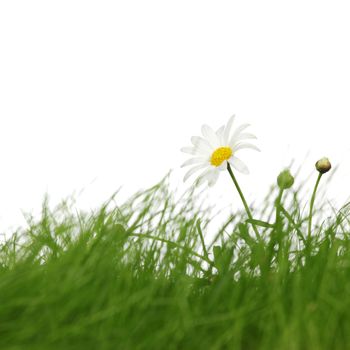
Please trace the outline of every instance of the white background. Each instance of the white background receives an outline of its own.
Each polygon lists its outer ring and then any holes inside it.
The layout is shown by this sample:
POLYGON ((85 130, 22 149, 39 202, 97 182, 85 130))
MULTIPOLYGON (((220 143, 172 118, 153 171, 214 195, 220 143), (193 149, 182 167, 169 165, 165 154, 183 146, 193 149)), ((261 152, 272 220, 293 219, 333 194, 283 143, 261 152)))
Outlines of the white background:
MULTIPOLYGON (((297 182, 311 175, 315 180, 314 161, 327 155, 339 168, 327 190, 327 199, 342 205, 349 195, 350 153, 349 123, 350 111, 350 9, 348 1, 193 1, 189 0, 91 1, 27 1, 0 1, 0 230, 24 224, 22 210, 38 212, 45 193, 49 193, 53 204, 75 191, 80 207, 89 208, 100 204, 122 185, 124 196, 155 183, 173 168, 173 184, 183 189, 181 181, 185 171, 178 166, 187 158, 178 149, 189 144, 190 137, 199 133, 204 122, 218 129, 232 114, 236 114, 238 123, 252 123, 251 129, 259 138, 257 143, 263 152, 242 151, 241 157, 249 166, 251 175, 237 175, 250 202, 262 198, 280 170, 294 158, 298 165, 303 164, 303 172, 297 182)), ((210 198, 223 197, 218 207, 231 203, 233 210, 241 205, 226 173, 214 188, 208 191, 210 198)))

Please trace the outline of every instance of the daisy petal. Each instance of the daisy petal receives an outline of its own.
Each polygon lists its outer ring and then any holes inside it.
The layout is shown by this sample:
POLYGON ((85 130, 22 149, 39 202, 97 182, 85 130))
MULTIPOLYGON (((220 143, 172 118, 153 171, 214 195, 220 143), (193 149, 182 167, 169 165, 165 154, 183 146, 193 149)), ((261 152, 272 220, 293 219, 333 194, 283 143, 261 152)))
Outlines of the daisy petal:
POLYGON ((209 181, 210 175, 212 171, 211 169, 207 169, 201 173, 198 177, 197 182, 196 180, 196 185, 198 186, 202 185, 205 181, 209 181))
POLYGON ((243 124, 241 125, 236 129, 231 138, 229 144, 231 145, 235 143, 236 141, 236 139, 241 133, 243 131, 251 125, 249 124, 243 124))
POLYGON ((203 162, 205 161, 203 157, 193 157, 195 158, 191 158, 184 162, 181 166, 182 167, 184 167, 198 163, 203 162))
POLYGON ((226 125, 224 132, 223 137, 224 144, 227 144, 229 140, 229 135, 230 137, 231 130, 235 117, 235 115, 231 116, 227 124, 226 125))
POLYGON ((238 171, 244 174, 249 174, 249 171, 247 167, 239 158, 235 157, 231 157, 231 159, 229 161, 230 164, 238 171))
POLYGON ((223 135, 225 127, 226 126, 221 126, 216 132, 217 136, 219 140, 219 142, 222 146, 224 144, 223 139, 223 135))
POLYGON ((256 139, 258 138, 254 135, 250 133, 242 133, 236 137, 236 144, 239 141, 246 139, 256 139))
POLYGON ((216 132, 217 135, 222 135, 224 131, 225 127, 225 125, 222 125, 216 132))
POLYGON ((184 147, 180 149, 182 152, 193 155, 197 154, 197 152, 195 148, 193 147, 184 147))
POLYGON ((210 153, 212 152, 212 148, 207 140, 202 138, 202 137, 197 136, 193 136, 192 138, 191 136, 191 141, 194 146, 198 149, 204 152, 205 151, 206 153, 210 153))
POLYGON ((251 149, 255 150, 259 152, 261 152, 261 150, 256 146, 252 144, 248 143, 239 143, 234 147, 234 151, 236 152, 242 149, 251 149))
POLYGON ((212 147, 217 148, 219 145, 219 141, 218 137, 212 128, 211 128, 207 125, 203 125, 201 130, 204 137, 205 138, 206 138, 212 147))
POLYGON ((199 170, 200 170, 208 166, 208 164, 201 164, 197 165, 191 168, 185 175, 183 180, 184 182, 191 176, 196 172, 199 170))
POLYGON ((210 175, 209 177, 208 184, 211 187, 215 185, 217 181, 219 176, 219 172, 214 170, 210 175))
POLYGON ((226 160, 222 162, 223 163, 216 168, 220 171, 222 171, 227 170, 227 162, 226 160))

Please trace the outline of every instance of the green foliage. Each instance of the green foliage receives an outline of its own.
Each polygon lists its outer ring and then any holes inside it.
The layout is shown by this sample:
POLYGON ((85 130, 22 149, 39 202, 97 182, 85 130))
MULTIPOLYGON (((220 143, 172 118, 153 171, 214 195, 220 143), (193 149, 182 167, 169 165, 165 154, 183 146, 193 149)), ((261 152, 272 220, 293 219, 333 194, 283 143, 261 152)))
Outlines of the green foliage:
MULTIPOLYGON (((255 209, 253 222, 242 212, 233 213, 223 227, 210 236, 211 209, 200 204, 203 196, 194 189, 177 199, 169 191, 166 179, 151 189, 138 193, 122 205, 117 206, 113 199, 94 212, 77 214, 67 202, 51 212, 45 200, 40 221, 29 220, 27 228, 17 232, 0 247, 0 349, 245 349, 345 349, 350 347, 350 263, 349 216, 347 206, 334 214, 334 218, 316 223, 311 237, 307 237, 307 219, 300 215, 305 204, 298 201, 298 193, 289 193, 293 200, 275 201, 277 190, 271 192, 260 213, 255 209), (257 226, 262 240, 256 239, 251 224, 257 226), (271 223, 271 217, 279 205, 276 222, 271 223)), ((322 220, 322 213, 319 209, 318 217, 322 220)))

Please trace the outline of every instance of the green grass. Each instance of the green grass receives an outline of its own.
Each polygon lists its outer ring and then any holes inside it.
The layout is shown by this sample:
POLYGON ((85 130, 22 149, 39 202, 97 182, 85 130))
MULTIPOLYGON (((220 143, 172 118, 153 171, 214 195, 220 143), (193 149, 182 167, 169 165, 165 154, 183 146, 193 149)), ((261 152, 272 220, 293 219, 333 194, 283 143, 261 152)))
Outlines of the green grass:
POLYGON ((308 214, 304 208, 308 201, 296 191, 288 190, 279 210, 279 220, 275 221, 277 189, 273 190, 260 208, 253 208, 254 220, 265 218, 269 223, 254 221, 262 239, 257 239, 245 212, 238 212, 229 217, 223 226, 215 230, 209 226, 213 215, 201 193, 193 189, 178 199, 171 193, 166 179, 153 188, 137 194, 118 207, 112 199, 93 213, 78 213, 66 202, 52 211, 44 201, 41 220, 29 220, 29 228, 17 231, 7 242, 0 246, 0 349, 10 350, 19 349, 240 349, 350 349, 350 262, 349 215, 346 207, 335 213, 333 217, 323 221, 321 208, 314 217, 312 237, 307 238, 308 214), (211 239, 207 235, 210 229, 215 231, 211 239))

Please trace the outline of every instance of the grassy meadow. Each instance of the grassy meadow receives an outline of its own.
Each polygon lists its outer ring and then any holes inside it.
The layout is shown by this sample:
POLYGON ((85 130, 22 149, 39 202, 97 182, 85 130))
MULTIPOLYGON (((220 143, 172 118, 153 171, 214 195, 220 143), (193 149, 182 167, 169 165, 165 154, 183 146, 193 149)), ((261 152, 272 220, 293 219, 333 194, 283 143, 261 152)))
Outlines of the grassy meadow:
POLYGON ((310 220, 306 204, 310 202, 295 186, 281 193, 277 185, 273 188, 260 208, 252 208, 253 220, 243 211, 234 212, 209 238, 208 229, 214 214, 200 191, 194 187, 177 199, 169 189, 168 177, 153 187, 136 194, 121 205, 116 205, 117 194, 97 210, 89 213, 77 212, 68 200, 52 210, 44 200, 41 219, 37 220, 28 218, 28 228, 19 230, 0 246, 0 349, 8 350, 57 349, 240 349, 245 350, 262 349, 305 350, 350 348, 350 265, 349 212, 347 206, 335 211, 332 216, 323 217, 322 206, 316 198, 311 235, 308 230, 310 220))

